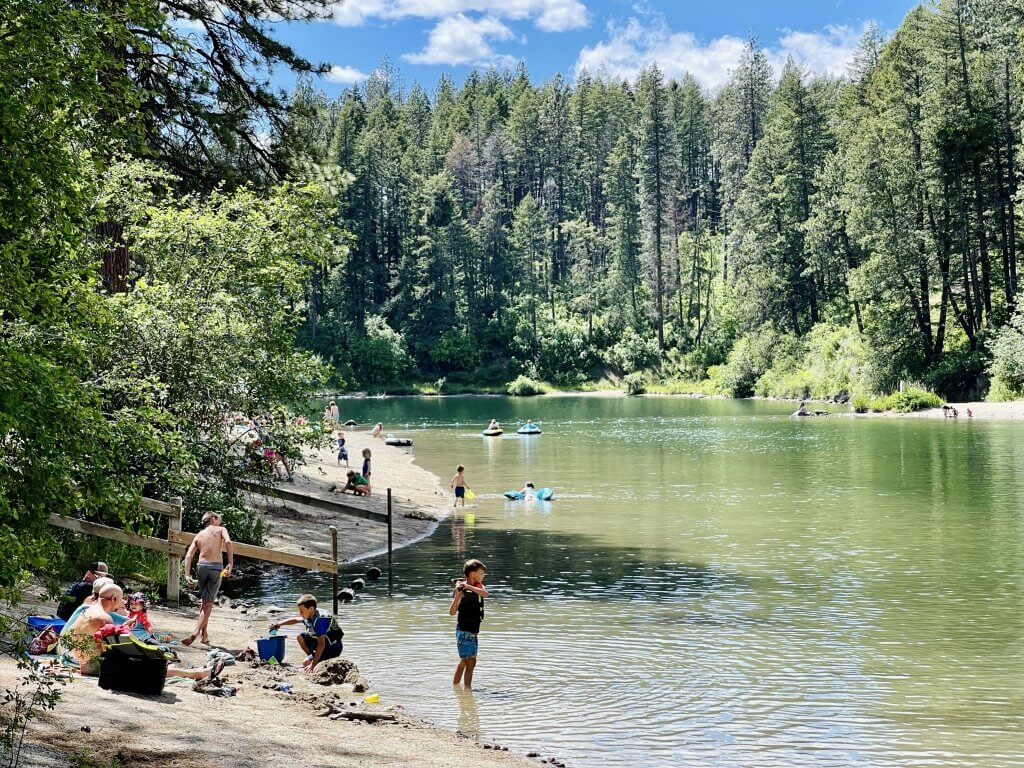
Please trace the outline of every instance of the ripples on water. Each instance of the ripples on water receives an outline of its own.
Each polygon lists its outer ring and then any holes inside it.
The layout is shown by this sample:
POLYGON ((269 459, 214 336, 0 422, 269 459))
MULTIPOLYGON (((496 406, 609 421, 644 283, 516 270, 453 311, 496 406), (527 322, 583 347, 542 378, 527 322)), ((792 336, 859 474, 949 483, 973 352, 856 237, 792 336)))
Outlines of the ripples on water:
MULTIPOLYGON (((797 422, 782 417, 788 406, 660 399, 640 401, 559 398, 530 402, 489 399, 446 400, 447 417, 439 418, 436 403, 412 399, 364 404, 360 420, 430 425, 415 434, 417 459, 442 477, 461 461, 477 494, 472 525, 457 516, 428 540, 397 553, 396 596, 388 600, 380 583, 342 610, 347 650, 386 698, 433 722, 520 750, 539 750, 579 766, 1011 766, 1024 765, 1024 546, 1020 521, 1019 441, 1014 425, 838 419, 797 422), (449 684, 456 659, 447 585, 468 555, 488 562, 490 590, 474 696, 459 695, 449 684), (494 415, 508 425, 529 415, 546 429, 541 438, 486 440, 468 432, 494 415), (526 480, 554 485, 558 498, 550 504, 508 503, 499 493, 526 480)), ((267 595, 284 601, 307 589, 329 597, 329 580, 311 575, 282 584, 278 575, 263 585, 267 595)))

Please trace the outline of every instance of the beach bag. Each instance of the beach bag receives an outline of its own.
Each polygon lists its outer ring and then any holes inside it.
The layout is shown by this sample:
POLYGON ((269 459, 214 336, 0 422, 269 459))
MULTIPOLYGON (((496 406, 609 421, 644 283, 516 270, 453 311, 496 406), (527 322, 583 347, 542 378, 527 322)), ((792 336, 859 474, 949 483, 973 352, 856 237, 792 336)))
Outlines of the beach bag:
POLYGON ((50 653, 59 640, 59 634, 52 624, 42 630, 31 642, 28 649, 29 655, 42 655, 50 653))
POLYGON ((173 657, 158 646, 145 643, 130 634, 125 635, 111 635, 103 638, 104 649, 102 654, 99 678, 99 686, 104 689, 153 696, 161 695, 166 680, 168 663, 173 657))

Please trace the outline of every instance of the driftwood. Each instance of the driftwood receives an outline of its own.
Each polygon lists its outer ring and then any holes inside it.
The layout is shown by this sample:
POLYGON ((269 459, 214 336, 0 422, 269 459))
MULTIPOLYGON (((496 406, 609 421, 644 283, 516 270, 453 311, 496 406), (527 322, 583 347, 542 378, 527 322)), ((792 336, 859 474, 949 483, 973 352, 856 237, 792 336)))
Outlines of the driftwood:
POLYGON ((329 719, 336 720, 343 718, 351 720, 359 720, 372 723, 381 721, 388 722, 395 722, 397 719, 396 715, 390 713, 353 710, 346 710, 341 712, 331 715, 329 719))

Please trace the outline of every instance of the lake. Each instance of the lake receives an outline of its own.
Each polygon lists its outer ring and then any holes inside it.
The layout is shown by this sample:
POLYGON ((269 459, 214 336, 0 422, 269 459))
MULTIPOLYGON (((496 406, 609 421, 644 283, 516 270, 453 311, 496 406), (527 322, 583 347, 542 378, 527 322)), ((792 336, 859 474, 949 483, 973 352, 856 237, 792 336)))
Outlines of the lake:
MULTIPOLYGON (((556 756, 574 766, 1024 766, 1024 439, 1014 423, 837 417, 791 420, 792 403, 689 399, 562 396, 526 399, 475 397, 341 400, 342 416, 415 438, 416 461, 448 482, 459 462, 478 497, 427 540, 396 552, 395 596, 388 599, 383 579, 341 610, 346 650, 385 698, 436 724, 517 750, 556 756), (468 556, 487 563, 489 589, 474 696, 459 695, 450 684, 456 659, 454 620, 447 615, 451 582, 468 556), (500 494, 529 480, 556 490, 553 502, 509 502, 500 494), (528 417, 542 424, 542 437, 518 437, 513 426, 528 417), (493 416, 509 430, 502 438, 484 438, 478 433, 493 416)), ((329 600, 330 579, 313 575, 284 583, 280 575, 268 578, 262 594, 286 605, 307 588, 329 600)), ((349 565, 343 584, 366 564, 349 565)))

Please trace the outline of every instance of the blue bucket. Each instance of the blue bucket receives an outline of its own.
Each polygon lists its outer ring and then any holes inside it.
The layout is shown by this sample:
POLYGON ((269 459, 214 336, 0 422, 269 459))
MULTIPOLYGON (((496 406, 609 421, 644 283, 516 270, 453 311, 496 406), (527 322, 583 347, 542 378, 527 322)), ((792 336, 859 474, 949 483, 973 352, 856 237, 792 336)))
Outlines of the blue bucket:
POLYGON ((263 661, 269 661, 272 657, 279 663, 283 662, 285 657, 286 641, 286 636, 282 635, 278 635, 270 637, 257 639, 257 648, 259 657, 263 661))
POLYGON ((52 625, 59 634, 67 622, 63 620, 55 617, 29 616, 26 619, 29 628, 34 632, 38 632, 52 625))

